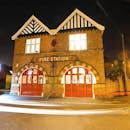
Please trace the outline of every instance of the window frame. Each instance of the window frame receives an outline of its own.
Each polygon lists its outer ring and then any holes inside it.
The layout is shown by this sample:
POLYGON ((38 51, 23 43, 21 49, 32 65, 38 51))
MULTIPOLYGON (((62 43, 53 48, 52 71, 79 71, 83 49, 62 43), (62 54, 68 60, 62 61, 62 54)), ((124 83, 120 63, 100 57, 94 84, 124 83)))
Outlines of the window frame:
POLYGON ((85 33, 78 33, 74 34, 70 34, 69 37, 69 51, 82 51, 87 50, 87 34, 85 33), (84 37, 86 38, 83 38, 84 37))
POLYGON ((31 54, 36 53, 40 53, 40 47, 41 39, 39 38, 29 38, 31 39, 26 39, 25 48, 25 54, 31 54), (37 48, 38 48, 38 49, 37 50, 37 48))

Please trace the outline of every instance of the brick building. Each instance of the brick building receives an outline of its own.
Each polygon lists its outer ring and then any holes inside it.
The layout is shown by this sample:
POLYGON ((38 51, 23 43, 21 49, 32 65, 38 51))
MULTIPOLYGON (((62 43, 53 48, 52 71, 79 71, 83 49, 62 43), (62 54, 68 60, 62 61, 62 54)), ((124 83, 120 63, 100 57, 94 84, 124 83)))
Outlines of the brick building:
POLYGON ((49 95, 57 97, 93 97, 100 95, 105 92, 105 86, 104 63, 104 53, 102 40, 102 36, 104 31, 104 27, 96 22, 79 10, 75 9, 56 29, 50 29, 38 19, 34 15, 30 17, 20 29, 12 36, 12 40, 15 40, 15 44, 13 62, 13 72, 11 89, 10 93, 25 96, 44 96, 49 95))

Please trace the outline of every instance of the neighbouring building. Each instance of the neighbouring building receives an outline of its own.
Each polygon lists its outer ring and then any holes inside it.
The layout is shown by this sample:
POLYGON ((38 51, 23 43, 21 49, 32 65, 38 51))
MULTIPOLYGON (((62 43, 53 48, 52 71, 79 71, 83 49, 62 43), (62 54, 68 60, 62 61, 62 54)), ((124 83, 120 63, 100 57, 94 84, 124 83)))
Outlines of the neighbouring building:
POLYGON ((43 23, 37 18, 33 14, 25 23, 12 37, 15 42, 13 62, 13 70, 12 83, 10 93, 11 94, 23 96, 45 96, 49 95, 55 97, 92 97, 104 95, 106 92, 105 85, 104 62, 104 53, 102 37, 105 28, 101 25, 93 20, 78 9, 76 9, 55 29, 50 29, 43 23))
POLYGON ((4 64, 0 64, 0 89, 10 89, 11 84, 11 80, 12 74, 11 76, 12 67, 4 64))

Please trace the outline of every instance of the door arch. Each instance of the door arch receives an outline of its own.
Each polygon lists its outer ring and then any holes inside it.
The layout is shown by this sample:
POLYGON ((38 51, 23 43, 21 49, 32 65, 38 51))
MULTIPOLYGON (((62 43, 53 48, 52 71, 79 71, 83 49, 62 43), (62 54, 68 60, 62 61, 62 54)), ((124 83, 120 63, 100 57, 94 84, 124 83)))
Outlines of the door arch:
POLYGON ((92 72, 89 70, 83 67, 78 66, 74 66, 76 67, 73 67, 66 71, 64 76, 63 77, 65 88, 65 97, 93 97, 93 90, 92 85, 95 81, 96 83, 96 80, 92 72))
POLYGON ((23 72, 21 77, 22 81, 21 79, 20 95, 27 96, 25 95, 30 96, 42 96, 43 92, 42 90, 43 86, 43 85, 45 82, 45 74, 44 76, 43 72, 36 68, 29 68, 23 72))

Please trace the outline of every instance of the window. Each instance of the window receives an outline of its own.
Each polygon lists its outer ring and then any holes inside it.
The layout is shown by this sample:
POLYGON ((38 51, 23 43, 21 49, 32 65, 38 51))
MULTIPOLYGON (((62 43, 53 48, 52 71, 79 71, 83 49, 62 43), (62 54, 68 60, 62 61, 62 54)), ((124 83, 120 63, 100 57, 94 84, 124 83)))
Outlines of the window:
POLYGON ((22 79, 22 83, 25 84, 26 84, 26 75, 23 75, 22 79))
POLYGON ((44 83, 45 84, 44 80, 42 79, 44 79, 43 76, 44 75, 39 75, 38 78, 38 84, 43 84, 44 83))
POLYGON ((73 75, 72 78, 72 83, 74 84, 78 83, 78 79, 77 75, 73 75))
POLYGON ((72 71, 73 74, 77 74, 77 68, 73 68, 72 71))
POLYGON ((84 84, 84 77, 86 76, 82 75, 79 75, 79 82, 80 84, 84 84))
POLYGON ((37 75, 33 75, 33 83, 35 83, 36 85, 37 81, 37 75))
POLYGON ((32 83, 32 75, 28 75, 28 78, 27 83, 30 84, 32 83))
POLYGON ((70 35, 69 36, 69 50, 86 50, 87 48, 87 43, 86 34, 72 34, 70 35))
POLYGON ((66 82, 65 80, 66 84, 71 84, 71 76, 70 75, 66 75, 66 82))
POLYGON ((92 77, 89 73, 87 76, 86 74, 86 83, 88 84, 92 84, 92 77))
POLYGON ((35 38, 31 39, 27 39, 26 42, 26 48, 25 52, 26 54, 31 53, 39 53, 40 51, 40 38, 35 38))

